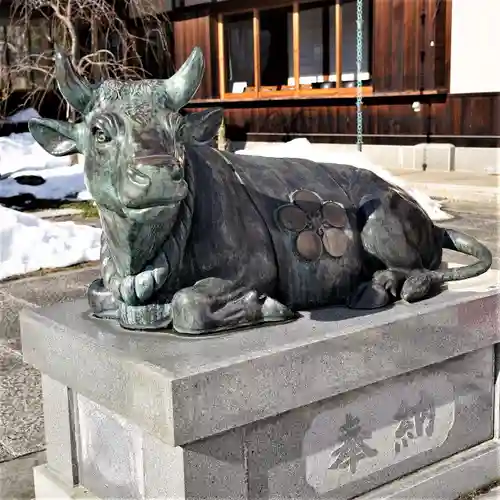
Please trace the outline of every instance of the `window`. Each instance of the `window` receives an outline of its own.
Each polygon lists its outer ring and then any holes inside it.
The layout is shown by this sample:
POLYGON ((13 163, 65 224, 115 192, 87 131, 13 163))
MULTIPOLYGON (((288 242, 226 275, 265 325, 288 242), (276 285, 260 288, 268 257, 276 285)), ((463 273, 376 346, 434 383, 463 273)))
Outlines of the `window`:
POLYGON ((229 93, 240 93, 255 87, 254 47, 253 16, 250 14, 244 14, 239 16, 234 16, 228 17, 224 27, 224 40, 220 42, 225 44, 224 55, 220 58, 219 64, 225 66, 225 76, 226 80, 223 88, 227 89, 229 93))
MULTIPOLYGON (((219 85, 221 98, 260 98, 268 96, 294 96, 324 94, 339 95, 354 95, 357 79, 356 56, 356 2, 352 0, 331 0, 329 1, 300 3, 296 1, 285 7, 253 9, 247 12, 219 15, 217 35, 218 41, 219 85)), ((365 92, 370 91, 369 40, 369 0, 364 0, 363 45, 361 75, 365 92)))

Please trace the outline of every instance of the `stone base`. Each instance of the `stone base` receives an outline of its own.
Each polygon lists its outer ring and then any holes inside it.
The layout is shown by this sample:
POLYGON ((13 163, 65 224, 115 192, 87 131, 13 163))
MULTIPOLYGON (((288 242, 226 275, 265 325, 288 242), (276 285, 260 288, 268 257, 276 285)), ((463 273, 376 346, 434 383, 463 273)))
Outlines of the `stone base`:
MULTIPOLYGON (((404 500, 427 499, 454 500, 465 491, 471 491, 484 485, 499 477, 500 451, 500 443, 486 443, 456 455, 408 476, 376 489, 367 494, 357 497, 357 500, 404 500)), ((56 474, 45 464, 34 469, 36 498, 49 500, 58 499, 72 499, 101 500, 85 488, 80 486, 72 487, 60 482, 56 474)), ((168 497, 177 499, 182 497, 168 497)))
POLYGON ((78 486, 68 486, 68 484, 60 480, 56 474, 45 464, 34 468, 34 472, 35 492, 36 498, 43 498, 48 500, 59 499, 71 499, 100 500, 96 497, 84 487, 78 486))
POLYGON ((33 468, 45 463, 46 461, 45 452, 41 451, 24 456, 13 458, 6 461, 0 462, 0 499, 11 500, 31 499, 33 495, 33 468))
POLYGON ((498 355, 500 338, 499 273, 492 271, 481 277, 452 285, 439 296, 413 305, 398 304, 390 309, 362 314, 339 308, 312 311, 294 323, 201 338, 123 331, 115 324, 89 319, 84 301, 23 313, 21 319, 24 357, 42 371, 48 464, 35 469, 36 498, 247 499, 397 499, 432 498, 451 499, 500 477, 498 355))

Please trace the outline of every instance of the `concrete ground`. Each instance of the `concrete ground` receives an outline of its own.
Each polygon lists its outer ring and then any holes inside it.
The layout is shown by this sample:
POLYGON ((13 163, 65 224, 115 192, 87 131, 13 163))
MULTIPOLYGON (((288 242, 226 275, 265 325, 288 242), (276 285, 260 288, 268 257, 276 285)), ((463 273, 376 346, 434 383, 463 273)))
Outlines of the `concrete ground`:
MULTIPOLYGON (((454 219, 449 220, 437 223, 441 226, 462 231, 474 237, 483 243, 489 248, 493 255, 493 263, 492 268, 500 269, 500 248, 499 235, 500 205, 483 203, 459 202, 445 202, 443 208, 447 212, 453 215, 454 219)), ((446 260, 463 263, 474 262, 473 258, 466 257, 455 252, 445 251, 445 256, 446 260)))
MULTIPOLYGON (((45 462, 44 443, 43 414, 39 373, 22 362, 18 320, 19 311, 27 306, 35 308, 83 297, 87 286, 99 274, 96 265, 25 277, 0 284, 0 499, 33 499, 32 466, 45 462)), ((463 179, 457 192, 448 186, 436 195, 446 199, 444 209, 454 215, 454 219, 440 223, 444 226, 462 230, 476 237, 490 248, 494 256, 493 267, 500 268, 500 245, 498 239, 498 223, 500 215, 498 200, 497 176, 490 176, 478 183, 473 179, 463 179), (465 187, 469 195, 459 198, 465 187)), ((411 184, 425 191, 432 194, 433 185, 446 185, 447 174, 432 177, 433 182, 425 182, 425 176, 411 172, 405 180, 413 176, 411 184)), ((463 497, 485 500, 500 498, 500 491, 496 489, 482 495, 463 497)), ((446 260, 465 264, 473 260, 447 251, 446 260)))
POLYGON ((486 204, 500 206, 500 175, 468 172, 451 172, 425 171, 413 169, 389 169, 391 173, 397 176, 410 185, 425 192, 431 197, 444 198, 459 205, 465 203, 480 205, 486 204))

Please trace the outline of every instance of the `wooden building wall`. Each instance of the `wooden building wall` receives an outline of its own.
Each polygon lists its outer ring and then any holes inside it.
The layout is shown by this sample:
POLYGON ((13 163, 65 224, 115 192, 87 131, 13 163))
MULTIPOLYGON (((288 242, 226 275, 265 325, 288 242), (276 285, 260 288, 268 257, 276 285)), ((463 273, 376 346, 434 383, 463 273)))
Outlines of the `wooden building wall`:
POLYGON ((212 29, 213 19, 207 14, 201 16, 178 20, 173 23, 173 46, 174 59, 177 69, 185 61, 194 47, 199 46, 205 55, 206 63, 205 75, 198 91, 194 99, 210 98, 214 96, 214 92, 216 67, 212 58, 216 52, 216 47, 212 29))
MULTIPOLYGON (((451 33, 451 0, 373 0, 372 61, 373 96, 364 98, 364 131, 366 143, 393 144, 415 144, 421 142, 449 142, 459 146, 500 147, 500 120, 496 111, 500 108, 500 93, 456 95, 448 95, 449 81, 451 33), (422 110, 416 114, 412 108, 414 100, 422 103, 422 110)), ((209 6, 202 9, 185 10, 174 21, 175 55, 177 67, 182 64, 194 45, 199 45, 207 56, 207 74, 194 102, 190 106, 193 110, 213 106, 224 106, 228 135, 231 140, 280 141, 303 135, 313 142, 333 142, 352 143, 355 139, 355 98, 291 99, 283 100, 224 102, 218 100, 217 78, 215 29, 209 6)))
POLYGON ((447 87, 444 77, 447 45, 450 41, 447 37, 446 27, 447 15, 451 3, 446 0, 440 2, 435 0, 375 0, 373 12, 372 51, 372 73, 374 92, 383 92, 428 90, 447 87))
MULTIPOLYGON (((409 96, 378 98, 366 98, 364 110, 364 142, 368 144, 409 145, 424 142, 452 143, 464 147, 500 147, 500 117, 497 111, 500 107, 500 94, 427 96, 420 113, 415 113, 411 106, 416 97, 409 96)), ((229 138, 234 141, 286 141, 298 137, 306 137, 312 142, 341 143, 354 143, 356 138, 356 111, 352 100, 333 99, 329 102, 301 102, 299 107, 295 102, 276 102, 240 107, 224 105, 227 131, 229 138)), ((192 110, 204 109, 200 107, 192 110)))

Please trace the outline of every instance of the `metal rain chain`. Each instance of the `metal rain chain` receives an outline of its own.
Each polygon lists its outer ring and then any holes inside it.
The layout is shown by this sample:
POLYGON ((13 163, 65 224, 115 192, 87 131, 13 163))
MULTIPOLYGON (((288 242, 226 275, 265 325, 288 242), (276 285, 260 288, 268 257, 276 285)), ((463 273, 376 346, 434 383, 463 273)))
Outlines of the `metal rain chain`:
POLYGON ((356 27, 357 25, 356 34, 356 58, 357 80, 356 109, 357 144, 358 151, 362 151, 363 137, 363 123, 362 106, 363 102, 362 85, 362 73, 363 51, 363 0, 356 0, 356 27))

